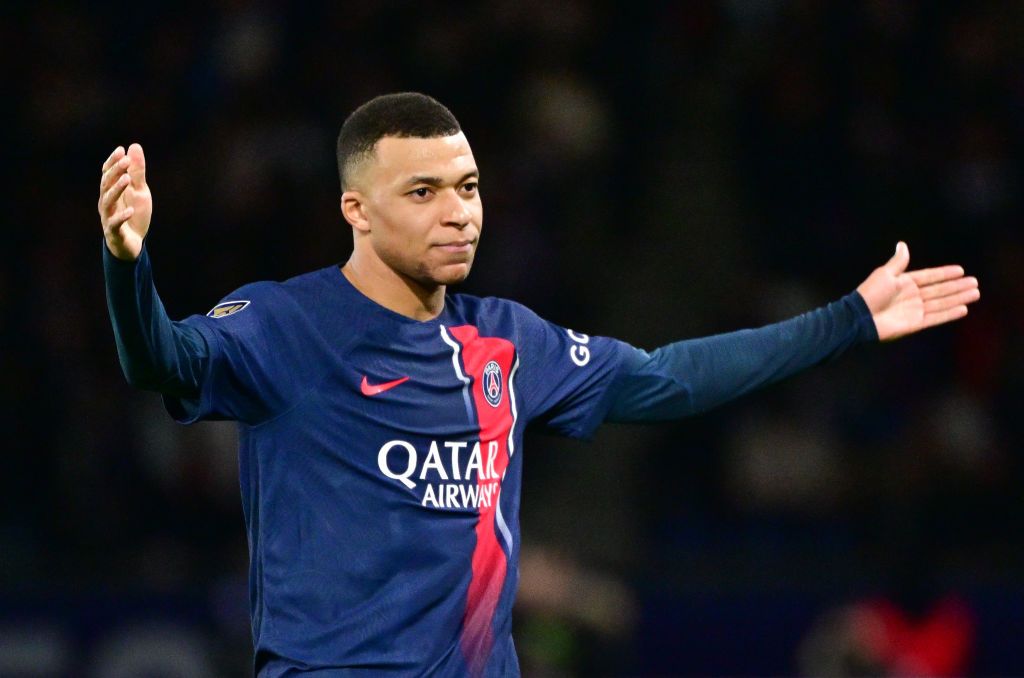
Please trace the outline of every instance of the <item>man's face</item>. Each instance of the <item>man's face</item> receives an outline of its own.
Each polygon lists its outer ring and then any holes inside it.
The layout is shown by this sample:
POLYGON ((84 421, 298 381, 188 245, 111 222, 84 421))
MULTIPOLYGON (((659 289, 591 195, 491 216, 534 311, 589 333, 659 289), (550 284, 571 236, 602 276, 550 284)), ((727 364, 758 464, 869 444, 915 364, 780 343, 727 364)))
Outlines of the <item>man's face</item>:
POLYGON ((467 139, 461 132, 453 136, 433 138, 407 138, 385 137, 377 142, 374 155, 357 172, 353 187, 361 194, 369 239, 376 256, 393 270, 426 286, 454 284, 463 281, 470 271, 482 227, 482 204, 478 187, 478 171, 467 139))

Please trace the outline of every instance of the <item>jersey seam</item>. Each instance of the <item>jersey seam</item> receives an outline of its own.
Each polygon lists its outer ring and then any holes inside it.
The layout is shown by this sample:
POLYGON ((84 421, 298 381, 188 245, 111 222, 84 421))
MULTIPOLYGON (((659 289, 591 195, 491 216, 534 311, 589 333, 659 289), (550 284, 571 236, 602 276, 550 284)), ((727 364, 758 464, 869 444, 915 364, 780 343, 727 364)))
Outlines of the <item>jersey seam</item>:
MULTIPOLYGON (((302 394, 297 397, 294 402, 278 412, 272 412, 265 418, 257 420, 253 423, 241 422, 254 431, 274 422, 288 415, 295 409, 305 402, 312 392, 318 389, 325 379, 327 375, 322 375, 319 379, 308 387, 302 394)), ((259 327, 261 336, 265 336, 266 325, 267 317, 262 314, 258 316, 259 327)), ((288 294, 289 301, 294 303, 294 299, 288 294)), ((211 399, 213 386, 211 382, 211 399)), ((213 328, 209 329, 214 332, 213 328)))
POLYGON ((303 392, 301 396, 296 399, 294 403, 290 405, 285 409, 273 415, 268 418, 253 424, 246 424, 250 429, 254 431, 274 422, 290 413, 306 401, 312 393, 318 389, 325 377, 321 377, 318 381, 303 392))
POLYGON ((608 381, 599 397, 598 403, 589 415, 579 424, 570 429, 574 437, 585 440, 591 439, 600 425, 604 423, 611 408, 611 402, 614 394, 613 387, 621 377, 620 371, 625 361, 621 355, 616 358, 618 363, 614 369, 614 376, 608 381))
POLYGON ((219 338, 213 329, 200 322, 193 325, 206 345, 208 353, 207 363, 204 367, 198 392, 195 397, 182 397, 164 394, 164 398, 170 398, 182 405, 187 401, 196 401, 195 412, 185 412, 188 416, 179 421, 184 424, 191 424, 204 419, 206 415, 203 411, 204 402, 208 404, 212 402, 213 396, 213 372, 215 363, 224 352, 219 338))

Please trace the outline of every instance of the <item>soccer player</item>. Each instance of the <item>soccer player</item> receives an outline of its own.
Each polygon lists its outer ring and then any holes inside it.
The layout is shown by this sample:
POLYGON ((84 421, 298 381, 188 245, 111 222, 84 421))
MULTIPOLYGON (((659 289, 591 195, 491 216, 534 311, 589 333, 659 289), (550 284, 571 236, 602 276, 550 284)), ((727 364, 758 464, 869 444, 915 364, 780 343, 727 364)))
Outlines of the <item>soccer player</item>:
POLYGON ((909 250, 904 243, 853 292, 827 306, 775 325, 672 344, 648 353, 616 340, 563 329, 510 300, 447 294, 447 287, 467 278, 481 237, 482 207, 478 170, 468 141, 454 116, 439 102, 419 93, 379 96, 354 111, 342 126, 337 144, 342 216, 351 226, 355 246, 349 261, 278 282, 256 282, 230 293, 207 314, 171 322, 157 294, 145 241, 153 210, 142 146, 117 147, 103 164, 99 200, 108 304, 122 369, 131 385, 163 393, 167 408, 178 422, 228 418, 239 422, 241 491, 250 552, 250 600, 256 674, 269 677, 307 673, 320 676, 375 675, 502 676, 519 674, 511 633, 511 611, 518 578, 519 514, 523 430, 531 421, 568 436, 588 438, 603 421, 632 422, 667 420, 703 411, 829 358, 857 343, 891 339, 962 317, 979 294, 977 281, 956 265, 908 272, 909 250))

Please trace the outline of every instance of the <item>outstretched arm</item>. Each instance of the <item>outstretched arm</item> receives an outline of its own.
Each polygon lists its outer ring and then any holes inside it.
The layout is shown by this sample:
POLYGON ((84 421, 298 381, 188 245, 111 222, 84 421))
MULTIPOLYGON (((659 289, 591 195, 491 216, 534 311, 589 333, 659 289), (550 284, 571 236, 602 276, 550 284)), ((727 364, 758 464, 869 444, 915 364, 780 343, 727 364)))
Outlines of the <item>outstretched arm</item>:
POLYGON ((109 156, 102 168, 98 209, 104 236, 103 256, 107 301, 122 369, 129 383, 134 386, 178 397, 191 397, 197 395, 209 352, 205 340, 196 329, 170 320, 154 286, 151 267, 144 245, 152 214, 152 198, 145 176, 145 159, 141 145, 134 144, 126 151, 120 146, 109 156))
POLYGON ((977 279, 966 277, 960 266, 949 266, 906 272, 910 254, 905 243, 900 242, 892 259, 874 271, 853 293, 825 307, 779 323, 752 330, 746 330, 674 343, 650 353, 639 351, 627 361, 613 386, 608 421, 629 422, 668 420, 699 413, 836 356, 854 344, 865 341, 890 340, 965 316, 968 305, 980 298, 977 279))

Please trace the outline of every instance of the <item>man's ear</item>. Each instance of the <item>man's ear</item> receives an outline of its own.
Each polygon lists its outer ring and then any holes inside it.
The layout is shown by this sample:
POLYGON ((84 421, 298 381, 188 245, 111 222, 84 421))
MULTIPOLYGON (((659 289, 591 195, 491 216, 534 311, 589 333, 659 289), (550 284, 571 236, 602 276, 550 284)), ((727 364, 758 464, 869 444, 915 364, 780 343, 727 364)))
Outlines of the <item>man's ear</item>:
POLYGON ((344 192, 341 197, 340 202, 341 213, 345 219, 352 227, 361 232, 368 233, 370 229, 365 210, 364 198, 360 192, 355 190, 344 192))

